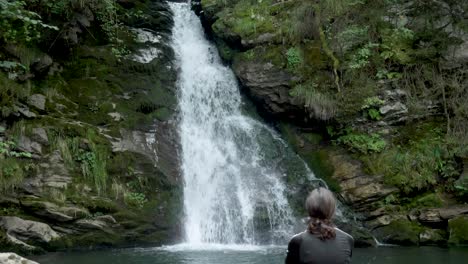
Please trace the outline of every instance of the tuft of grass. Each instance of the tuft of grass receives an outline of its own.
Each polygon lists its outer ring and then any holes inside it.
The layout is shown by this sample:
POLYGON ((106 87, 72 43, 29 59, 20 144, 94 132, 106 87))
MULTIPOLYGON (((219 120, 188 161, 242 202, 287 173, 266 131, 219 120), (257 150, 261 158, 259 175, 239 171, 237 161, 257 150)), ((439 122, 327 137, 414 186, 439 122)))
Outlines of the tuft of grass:
POLYGON ((24 173, 23 167, 20 163, 18 159, 14 158, 4 158, 0 157, 0 193, 5 193, 14 189, 21 184, 25 176, 25 171, 24 173))
POLYGON ((336 115, 338 108, 336 101, 330 96, 317 90, 318 85, 313 82, 308 82, 310 83, 297 85, 290 91, 290 95, 298 99, 304 106, 309 112, 310 116, 322 120, 328 120, 332 119, 336 115))

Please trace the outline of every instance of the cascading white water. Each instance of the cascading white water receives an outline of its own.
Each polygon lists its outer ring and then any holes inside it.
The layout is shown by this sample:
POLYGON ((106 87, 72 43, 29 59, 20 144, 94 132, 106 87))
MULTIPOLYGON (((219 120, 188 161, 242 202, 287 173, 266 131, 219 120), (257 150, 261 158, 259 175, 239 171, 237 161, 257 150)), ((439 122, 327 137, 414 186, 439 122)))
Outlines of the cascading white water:
POLYGON ((181 165, 185 183, 184 189, 185 229, 186 243, 193 244, 218 243, 223 244, 258 244, 257 219, 266 219, 266 226, 273 239, 292 235, 292 214, 285 195, 285 186, 282 182, 283 171, 278 168, 276 153, 266 153, 263 141, 279 141, 275 133, 259 122, 241 113, 241 97, 235 77, 231 70, 222 64, 214 46, 206 40, 199 18, 191 11, 188 3, 170 3, 174 16, 174 22, 172 42, 180 72, 179 79, 180 134, 182 150, 181 165))

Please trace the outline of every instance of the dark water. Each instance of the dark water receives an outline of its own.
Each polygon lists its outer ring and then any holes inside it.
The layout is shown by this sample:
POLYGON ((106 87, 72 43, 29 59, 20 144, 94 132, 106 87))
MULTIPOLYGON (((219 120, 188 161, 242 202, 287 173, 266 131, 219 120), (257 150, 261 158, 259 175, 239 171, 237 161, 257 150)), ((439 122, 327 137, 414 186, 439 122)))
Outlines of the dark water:
MULTIPOLYGON (((55 253, 36 257, 32 259, 44 264, 146 264, 242 264, 246 263, 259 264, 277 264, 284 263, 285 252, 285 248, 277 247, 267 247, 252 249, 228 249, 206 250, 190 250, 182 248, 170 248, 164 248, 126 249, 99 251, 64 253, 55 253)), ((370 263, 387 264, 403 264, 407 263, 416 264, 430 264, 441 263, 445 264, 468 263, 468 248, 450 248, 422 247, 418 248, 390 247, 380 247, 382 248, 355 249, 353 255, 353 263, 364 264, 370 263)))

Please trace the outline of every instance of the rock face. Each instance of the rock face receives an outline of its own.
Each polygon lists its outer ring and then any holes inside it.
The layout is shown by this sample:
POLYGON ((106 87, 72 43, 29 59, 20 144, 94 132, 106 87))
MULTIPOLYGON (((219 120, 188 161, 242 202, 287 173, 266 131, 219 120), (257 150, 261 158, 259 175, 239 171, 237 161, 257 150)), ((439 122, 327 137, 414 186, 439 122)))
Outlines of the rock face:
POLYGON ((386 186, 379 177, 367 175, 362 171, 362 164, 355 160, 353 160, 347 155, 343 153, 330 153, 330 161, 334 167, 334 171, 331 177, 340 183, 341 190, 341 194, 348 204, 352 204, 355 209, 359 211, 364 211, 369 210, 373 201, 377 201, 386 196, 397 191, 397 188, 386 186))
MULTIPOLYGON (((128 56, 116 57, 110 45, 86 46, 79 41, 86 36, 80 34, 71 51, 73 56, 63 56, 57 61, 54 56, 43 56, 33 63, 34 79, 29 80, 41 90, 12 103, 7 112, 1 99, 0 106, 6 121, 0 121, 0 140, 16 142, 0 155, 0 248, 4 250, 28 253, 73 248, 87 248, 132 245, 158 245, 171 243, 180 237, 180 215, 182 211, 182 194, 178 155, 178 143, 176 111, 176 68, 173 64, 174 55, 169 43, 172 20, 168 4, 164 1, 150 1, 130 0, 121 2, 125 12, 144 12, 145 19, 129 16, 122 16, 122 23, 129 27, 142 29, 129 32, 125 45, 132 54, 128 56), (133 54, 144 54, 151 51, 157 51, 157 56, 150 61, 134 60, 133 54), (62 78, 52 76, 54 67, 60 70, 62 78), (142 32, 146 35, 134 39, 130 34, 142 32), (50 65, 59 60, 63 65, 50 65)), ((30 92, 28 84, 11 81, 0 71, 0 80, 13 87, 30 92)))
POLYGON ((14 253, 0 253, 0 263, 5 264, 39 264, 38 262, 32 261, 22 257, 14 253))
POLYGON ((280 115, 285 115, 293 113, 301 109, 300 105, 296 104, 293 99, 289 94, 290 87, 290 83, 292 80, 292 76, 288 73, 276 67, 272 63, 252 62, 247 62, 237 61, 234 65, 234 71, 239 78, 242 85, 248 88, 249 92, 254 99, 260 102, 260 103, 269 113, 280 115))

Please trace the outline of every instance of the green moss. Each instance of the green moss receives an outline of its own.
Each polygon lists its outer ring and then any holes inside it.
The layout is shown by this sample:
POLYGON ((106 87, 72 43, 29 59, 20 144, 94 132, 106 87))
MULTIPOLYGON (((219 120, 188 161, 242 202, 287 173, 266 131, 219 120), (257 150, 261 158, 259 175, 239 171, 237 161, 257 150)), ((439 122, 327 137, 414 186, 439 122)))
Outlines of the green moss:
POLYGON ((423 229, 418 223, 412 222, 408 220, 393 220, 389 225, 376 229, 375 233, 380 242, 395 244, 407 246, 418 245, 419 243, 419 236, 423 229))
POLYGON ((173 113, 172 111, 164 107, 157 110, 156 109, 155 115, 158 120, 162 121, 166 121, 170 119, 173 113))
POLYGON ((448 171, 452 169, 453 156, 444 157, 444 144, 442 134, 439 129, 427 129, 428 123, 424 123, 420 129, 415 129, 421 124, 412 124, 402 130, 401 136, 393 141, 392 147, 381 153, 373 155, 362 157, 367 172, 374 175, 384 175, 384 179, 385 183, 398 187, 402 191, 406 193, 417 191, 425 190, 437 184, 437 180, 438 174, 446 175, 448 171))
POLYGON ((450 244, 459 245, 468 245, 468 216, 460 216, 453 219, 449 220, 448 228, 450 233, 449 242, 450 244))

